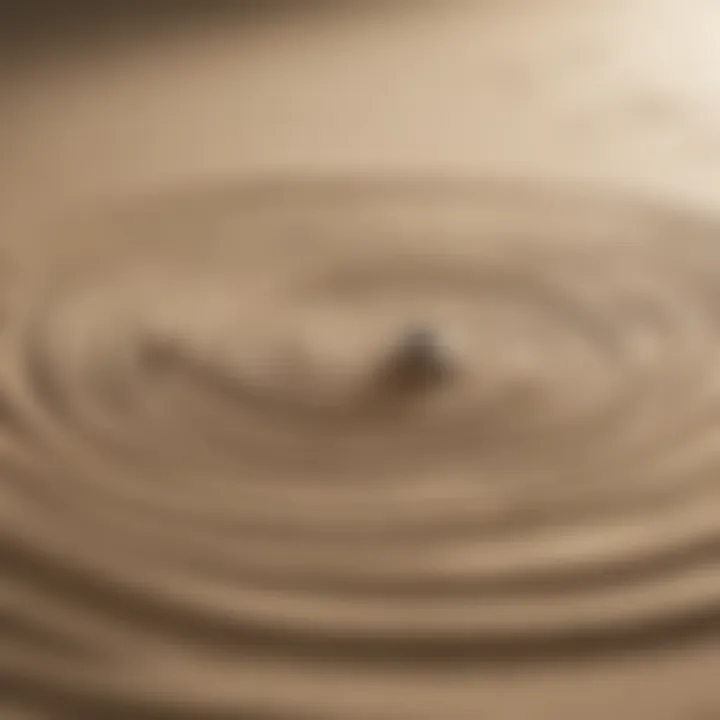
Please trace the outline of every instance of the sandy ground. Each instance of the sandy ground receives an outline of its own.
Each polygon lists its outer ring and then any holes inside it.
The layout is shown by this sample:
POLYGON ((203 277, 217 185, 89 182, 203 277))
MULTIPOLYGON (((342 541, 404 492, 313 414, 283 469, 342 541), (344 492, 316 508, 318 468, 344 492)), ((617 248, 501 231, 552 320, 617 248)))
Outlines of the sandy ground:
MULTIPOLYGON (((25 49, 6 61, 0 91, 0 195, 8 263, 47 252, 48 235, 35 231, 69 208, 93 207, 107 200, 223 181, 277 174, 433 175, 517 178, 542 187, 551 181, 600 187, 679 207, 700 218, 720 208, 720 5, 704 0, 513 0, 505 2, 392 3, 358 9, 342 3, 332 9, 224 16, 218 21, 167 22, 124 32, 114 26, 25 49)), ((546 720, 709 720, 720 715, 720 651, 709 643, 583 664, 441 674, 430 690, 410 674, 386 687, 377 673, 360 691, 345 675, 291 691, 311 708, 324 705, 314 697, 345 697, 356 716, 441 719, 546 720), (393 705, 393 692, 406 699, 414 682, 424 702, 393 705)), ((218 660, 216 670, 196 673, 186 659, 178 660, 176 685, 204 684, 233 707, 232 672, 218 660)), ((292 675, 273 690, 278 697, 296 681, 292 675)))

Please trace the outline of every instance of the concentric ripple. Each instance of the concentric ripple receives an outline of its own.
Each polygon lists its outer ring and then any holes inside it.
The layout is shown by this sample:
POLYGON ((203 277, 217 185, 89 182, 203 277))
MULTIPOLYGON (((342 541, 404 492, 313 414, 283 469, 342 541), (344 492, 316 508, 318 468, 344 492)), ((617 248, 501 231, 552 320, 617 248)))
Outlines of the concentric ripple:
POLYGON ((508 661, 602 655, 715 628, 720 610, 720 256, 715 225, 635 201, 506 183, 346 180, 264 182, 156 197, 101 211, 52 233, 43 262, 24 263, 7 293, 1 342, 0 403, 0 689, 31 695, 46 713, 111 717, 454 718, 452 705, 433 684, 435 664, 461 663, 463 671, 508 661))

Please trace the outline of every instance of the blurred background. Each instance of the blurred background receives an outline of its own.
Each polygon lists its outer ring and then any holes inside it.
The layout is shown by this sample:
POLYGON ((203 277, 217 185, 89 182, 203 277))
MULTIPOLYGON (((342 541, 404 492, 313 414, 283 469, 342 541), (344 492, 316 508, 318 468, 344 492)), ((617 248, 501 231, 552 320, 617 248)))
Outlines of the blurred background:
MULTIPOLYGON (((120 199, 275 176, 433 177, 504 178, 533 186, 587 187, 643 199, 656 208, 679 208, 704 222, 720 208, 720 3, 697 0, 441 0, 348 2, 253 2, 5 3, 0 11, 0 223, 4 268, 11 268, 15 258, 42 257, 59 239, 47 231, 60 216, 120 199)), ((366 668, 357 684, 352 669, 333 669, 329 680, 284 669, 281 675, 257 670, 258 679, 235 685, 234 668, 212 649, 201 674, 191 664, 195 647, 185 646, 175 666, 171 651, 138 695, 179 697, 197 682, 196 704, 146 717, 267 718, 426 720, 709 720, 720 717, 720 654, 714 642, 693 642, 662 651, 613 656, 611 660, 515 667, 393 668, 386 673, 366 668), (257 686, 257 715, 250 715, 242 700, 257 686)), ((73 705, 71 700, 56 716, 65 720, 119 720, 143 717, 140 706, 73 705)), ((32 684, 4 683, 0 664, 0 691, 17 702, 17 717, 56 717, 49 709, 32 713, 32 684)), ((717 564, 711 556, 705 578, 717 578, 717 564)), ((123 696, 122 675, 110 695, 123 696)), ((5 591, 0 554, 0 608, 5 591)))

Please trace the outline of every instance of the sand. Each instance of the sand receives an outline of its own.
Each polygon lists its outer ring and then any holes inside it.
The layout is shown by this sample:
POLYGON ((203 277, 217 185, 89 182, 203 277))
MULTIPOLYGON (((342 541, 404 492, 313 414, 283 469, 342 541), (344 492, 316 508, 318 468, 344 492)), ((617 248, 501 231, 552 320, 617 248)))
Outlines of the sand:
POLYGON ((93 27, 93 35, 39 36, 4 66, 1 190, 4 259, 0 383, 0 706, 7 717, 70 720, 126 718, 307 718, 311 720, 705 719, 720 715, 718 628, 720 620, 720 457, 717 382, 720 261, 714 140, 720 12, 703 2, 586 2, 450 3, 263 13, 93 27))

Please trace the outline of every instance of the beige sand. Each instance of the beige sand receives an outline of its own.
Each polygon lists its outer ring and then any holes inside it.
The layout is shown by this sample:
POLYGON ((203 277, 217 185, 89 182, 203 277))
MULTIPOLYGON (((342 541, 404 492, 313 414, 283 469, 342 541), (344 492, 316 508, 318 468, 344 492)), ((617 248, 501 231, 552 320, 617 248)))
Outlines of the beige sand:
POLYGON ((415 3, 170 21, 133 31, 116 25, 23 50, 4 67, 0 132, 4 285, 0 386, 0 706, 9 718, 247 718, 492 720, 694 720, 719 716, 720 515, 717 378, 720 269, 716 214, 720 195, 720 7, 697 0, 415 3))

